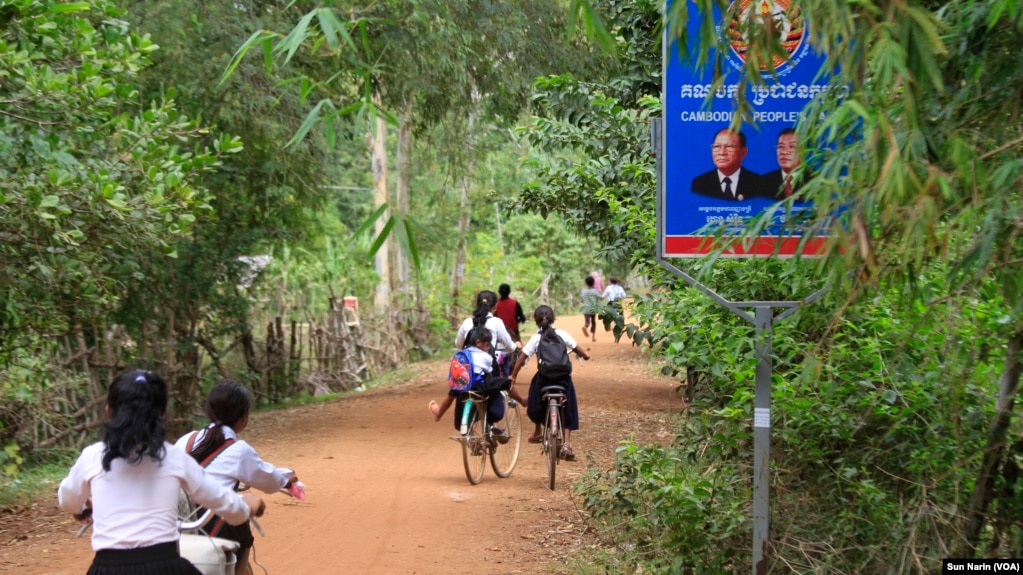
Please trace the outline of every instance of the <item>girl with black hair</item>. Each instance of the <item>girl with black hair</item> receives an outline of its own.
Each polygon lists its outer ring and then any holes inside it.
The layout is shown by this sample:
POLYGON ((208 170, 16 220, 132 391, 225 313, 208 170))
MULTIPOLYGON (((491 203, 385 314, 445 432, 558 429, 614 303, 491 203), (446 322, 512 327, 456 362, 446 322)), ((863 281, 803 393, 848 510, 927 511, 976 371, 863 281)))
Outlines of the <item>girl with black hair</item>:
MULTIPOLYGON (((207 396, 204 409, 210 423, 202 429, 186 434, 179 439, 175 446, 188 453, 205 468, 207 473, 226 488, 235 489, 242 483, 270 494, 291 486, 298 479, 293 471, 286 468, 278 468, 262 460, 253 447, 237 437, 247 426, 253 401, 252 393, 242 384, 232 380, 224 380, 216 383, 207 396)), ((238 542, 240 546, 237 556, 237 575, 249 575, 251 571, 248 559, 254 540, 249 521, 233 527, 219 517, 215 517, 207 531, 209 535, 238 542)))
MULTIPOLYGON (((574 461, 576 457, 570 443, 571 431, 579 429, 578 405, 573 382, 570 375, 554 380, 546 378, 538 370, 531 382, 527 404, 527 415, 535 425, 534 434, 527 440, 531 443, 538 443, 542 441, 541 430, 545 409, 541 399, 541 389, 548 385, 559 385, 565 387, 564 418, 563 422, 565 442, 560 455, 565 460, 574 461)), ((538 332, 531 337, 524 347, 512 370, 510 377, 514 383, 520 370, 528 358, 536 353, 539 347, 541 338, 549 340, 559 337, 562 344, 585 360, 591 359, 588 353, 582 349, 567 331, 552 327, 555 317, 552 307, 541 305, 534 312, 534 319, 538 327, 538 332)))
POLYGON ((195 501, 214 510, 232 524, 246 523, 250 516, 262 515, 264 505, 259 496, 252 494, 239 495, 220 485, 191 458, 165 441, 164 415, 167 405, 167 385, 159 376, 147 371, 130 370, 118 375, 109 386, 106 409, 109 421, 103 424, 103 439, 85 448, 58 488, 58 505, 81 521, 91 520, 93 524, 91 542, 96 555, 87 575, 202 575, 195 567, 178 555, 178 493, 183 490, 195 501))
MULTIPOLYGON (((488 290, 478 292, 476 299, 476 308, 472 317, 466 318, 459 327, 455 342, 456 349, 463 349, 466 344, 468 334, 476 327, 485 327, 491 332, 492 336, 490 352, 496 361, 498 351, 511 352, 516 349, 521 349, 522 343, 513 339, 508 332, 503 321, 492 313, 498 301, 497 295, 493 292, 488 290)), ((526 401, 513 386, 509 391, 510 397, 523 405, 526 401)), ((506 376, 507 374, 499 371, 496 375, 506 376)))
POLYGON ((515 299, 510 297, 511 289, 507 283, 502 283, 499 287, 498 292, 500 297, 493 309, 492 313, 502 320, 512 339, 517 342, 521 341, 519 329, 519 324, 526 322, 527 319, 524 314, 520 303, 515 299))
MULTIPOLYGON (((471 354, 475 376, 484 379, 491 377, 493 369, 493 357, 490 352, 492 337, 491 331, 484 327, 477 327, 472 330, 466 338, 466 342, 471 342, 466 348, 471 354)), ((441 404, 431 399, 428 405, 430 412, 434 415, 435 421, 440 421, 443 415, 463 392, 450 389, 441 404)), ((490 399, 488 405, 490 412, 491 422, 495 422, 503 418, 503 402, 498 408, 497 401, 499 394, 494 394, 490 399)), ((456 409, 454 425, 457 430, 460 426, 461 409, 456 409)))

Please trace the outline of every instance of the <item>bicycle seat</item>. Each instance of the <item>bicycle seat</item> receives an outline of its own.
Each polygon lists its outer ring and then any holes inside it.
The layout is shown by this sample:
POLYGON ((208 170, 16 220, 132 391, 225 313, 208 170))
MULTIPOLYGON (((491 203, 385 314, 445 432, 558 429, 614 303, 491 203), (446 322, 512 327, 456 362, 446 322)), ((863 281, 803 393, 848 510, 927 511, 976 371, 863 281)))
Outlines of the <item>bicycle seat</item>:
POLYGON ((558 385, 548 385, 541 388, 541 395, 560 394, 566 394, 566 388, 562 386, 558 385))

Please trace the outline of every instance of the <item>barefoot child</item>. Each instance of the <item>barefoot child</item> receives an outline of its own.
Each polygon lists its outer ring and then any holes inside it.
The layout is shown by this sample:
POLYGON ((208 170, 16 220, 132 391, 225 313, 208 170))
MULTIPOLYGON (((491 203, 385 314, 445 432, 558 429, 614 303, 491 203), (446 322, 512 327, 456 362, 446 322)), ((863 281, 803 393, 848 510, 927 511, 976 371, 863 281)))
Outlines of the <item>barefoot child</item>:
POLYGON ((183 490, 195 501, 214 510, 232 524, 243 524, 252 516, 260 515, 265 506, 256 494, 240 495, 219 484, 194 460, 165 441, 164 415, 168 399, 167 385, 156 373, 131 369, 119 374, 109 386, 106 409, 109 421, 103 425, 103 440, 85 448, 58 488, 58 504, 63 509, 83 521, 90 513, 93 523, 92 546, 96 553, 88 575, 201 575, 199 570, 178 554, 178 493, 183 490))
POLYGON ((583 304, 581 310, 584 317, 584 324, 582 331, 585 337, 592 336, 592 341, 596 342, 596 317, 599 307, 599 300, 602 294, 595 287, 595 278, 591 275, 584 278, 586 286, 580 293, 583 304))
MULTIPOLYGON (((541 389, 547 385, 556 384, 564 387, 566 396, 564 407, 564 433, 565 443, 559 455, 567 461, 574 461, 576 457, 570 443, 571 431, 577 430, 579 426, 578 405, 574 385, 570 375, 555 379, 547 379, 538 369, 530 385, 527 404, 527 415, 535 424, 534 434, 527 440, 531 443, 541 442, 541 426, 544 415, 544 407, 541 402, 541 389)), ((539 329, 525 345, 511 373, 513 383, 527 358, 535 354, 539 348, 542 338, 560 337, 561 343, 585 360, 591 359, 588 353, 580 347, 568 332, 553 327, 555 316, 552 308, 543 304, 534 311, 534 319, 539 329)))
MULTIPOLYGON (((188 433, 178 439, 175 446, 188 453, 205 467, 207 474, 227 488, 234 488, 241 483, 270 494, 289 487, 298 479, 291 469, 279 468, 262 460, 252 446, 244 440, 238 439, 237 435, 246 429, 253 400, 251 392, 244 385, 232 380, 223 380, 213 386, 206 399, 204 410, 211 423, 202 429, 188 433)), ((208 535, 238 542, 240 546, 237 556, 236 568, 238 575, 248 575, 252 573, 248 560, 254 540, 249 521, 237 526, 226 525, 218 516, 211 521, 208 535)))
MULTIPOLYGON (((484 378, 490 375, 493 369, 493 357, 489 351, 492 339, 492 333, 485 327, 478 327, 471 330, 466 338, 471 344, 467 349, 472 355, 472 359, 475 375, 484 378)), ((440 420, 461 392, 454 390, 449 390, 448 394, 439 405, 436 401, 430 400, 429 408, 436 421, 440 420)), ((454 426, 458 429, 460 421, 456 421, 454 426)))
MULTIPOLYGON (((509 389, 511 381, 493 374, 493 357, 490 353, 490 343, 492 336, 489 329, 485 327, 475 327, 470 333, 466 340, 474 343, 466 349, 473 355, 473 362, 474 380, 480 378, 483 387, 487 390, 487 417, 501 444, 508 440, 504 430, 495 426, 504 416, 504 397, 497 391, 509 389)), ((430 412, 434 414, 434 421, 439 422, 453 402, 456 406, 454 413, 454 426, 457 430, 460 425, 462 392, 451 389, 440 405, 435 401, 430 401, 430 412)))

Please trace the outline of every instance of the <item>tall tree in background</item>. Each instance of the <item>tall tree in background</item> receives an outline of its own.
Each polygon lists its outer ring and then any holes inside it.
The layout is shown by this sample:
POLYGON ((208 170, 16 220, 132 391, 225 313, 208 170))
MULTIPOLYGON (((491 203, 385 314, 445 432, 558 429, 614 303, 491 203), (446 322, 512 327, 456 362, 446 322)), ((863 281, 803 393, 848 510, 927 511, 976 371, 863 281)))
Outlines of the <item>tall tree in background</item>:
MULTIPOLYGON (((350 85, 362 75, 364 109, 384 108, 407 124, 399 127, 398 150, 412 151, 411 138, 433 124, 442 123, 451 128, 445 134, 458 140, 439 143, 451 151, 452 181, 467 194, 471 187, 474 157, 479 154, 474 131, 485 125, 510 125, 528 102, 529 87, 535 77, 568 66, 577 66, 588 57, 588 52, 565 41, 562 30, 565 15, 557 3, 530 1, 505 2, 429 1, 412 3, 399 1, 368 4, 335 2, 317 11, 329 9, 350 25, 348 31, 360 49, 347 52, 364 63, 353 74, 309 78, 319 89, 315 97, 332 100, 333 114, 319 107, 315 117, 335 122, 339 114, 352 112, 338 96, 350 93, 337 88, 338 84, 350 85), (379 105, 372 104, 373 95, 379 97, 379 105)), ((397 230, 400 244, 408 240, 408 214, 393 209, 387 226, 381 230, 397 230)), ((410 174, 399 174, 397 180, 402 183, 389 207, 413 205, 404 186, 413 180, 410 174)), ((310 22, 308 26, 293 29, 287 38, 314 42, 323 32, 310 22)), ((406 153, 398 166, 412 168, 412 160, 406 153)), ((462 212, 462 225, 467 227, 468 215, 462 212)), ((454 271, 465 262, 455 261, 454 271)))
MULTIPOLYGON (((279 94, 273 87, 288 78, 272 74, 254 62, 243 61, 223 83, 218 83, 239 45, 259 29, 289 26, 300 13, 289 2, 166 0, 130 4, 126 17, 137 27, 148 31, 160 48, 153 56, 153 65, 140 75, 142 99, 155 99, 168 92, 176 94, 182 107, 201 119, 210 133, 239 133, 245 148, 224 168, 206 178, 213 216, 199 221, 193 234, 177 243, 179 258, 172 266, 155 260, 147 271, 153 283, 129 293, 120 320, 135 330, 167 334, 168 341, 152 352, 166 357, 165 375, 173 380, 176 401, 189 406, 198 390, 203 353, 219 358, 221 335, 229 341, 251 346, 252 332, 268 327, 249 325, 249 300, 244 292, 223 287, 239 285, 250 269, 240 257, 267 253, 284 242, 303 242, 320 233, 313 214, 327 206, 337 193, 331 187, 340 168, 323 138, 309 138, 286 148, 282 145, 298 130, 309 108, 296 93, 279 94), (139 315, 140 310, 159 310, 158 314, 139 315)), ((324 70, 322 62, 295 58, 291 67, 297 70, 324 70)))

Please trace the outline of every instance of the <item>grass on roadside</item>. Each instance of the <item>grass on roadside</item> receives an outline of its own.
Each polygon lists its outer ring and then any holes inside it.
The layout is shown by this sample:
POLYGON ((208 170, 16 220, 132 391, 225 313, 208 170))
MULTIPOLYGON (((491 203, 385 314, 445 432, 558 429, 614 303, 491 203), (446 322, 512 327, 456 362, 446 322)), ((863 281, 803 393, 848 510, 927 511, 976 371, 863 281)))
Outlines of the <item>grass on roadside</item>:
POLYGON ((16 477, 9 477, 5 475, 0 475, 0 509, 14 506, 27 504, 41 496, 52 495, 55 499, 57 486, 60 480, 68 471, 78 454, 77 450, 61 449, 55 449, 46 451, 46 459, 26 462, 21 468, 16 477))

